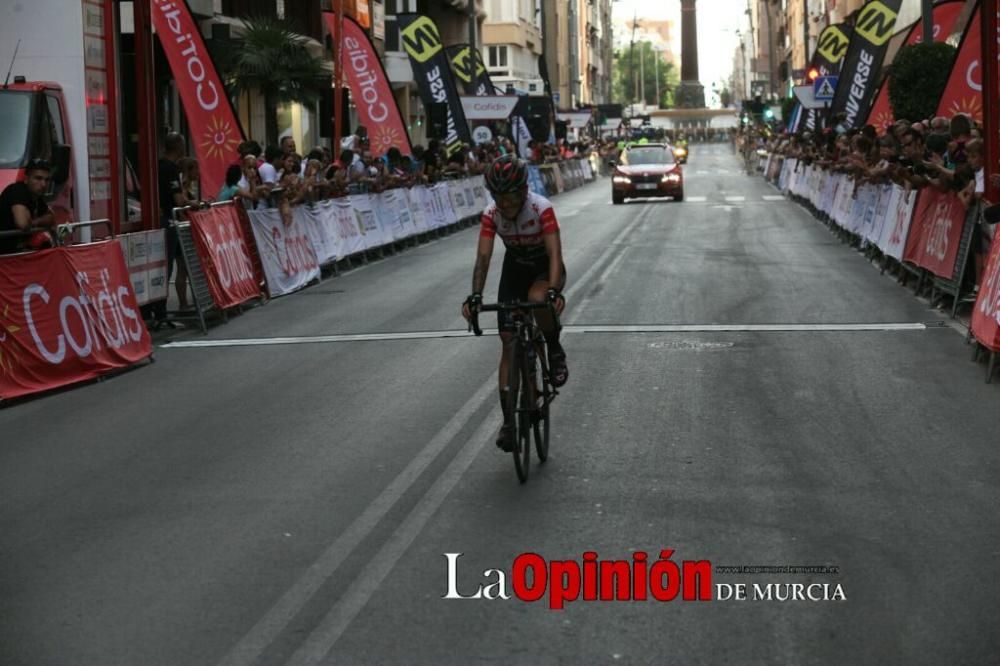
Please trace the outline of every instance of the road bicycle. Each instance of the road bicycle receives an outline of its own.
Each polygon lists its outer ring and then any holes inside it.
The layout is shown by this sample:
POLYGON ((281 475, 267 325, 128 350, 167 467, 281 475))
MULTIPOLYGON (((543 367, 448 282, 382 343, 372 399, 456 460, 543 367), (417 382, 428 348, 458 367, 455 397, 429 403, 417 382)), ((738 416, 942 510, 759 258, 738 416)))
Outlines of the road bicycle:
POLYGON ((514 426, 510 431, 509 447, 513 455, 516 473, 521 484, 529 478, 532 435, 539 462, 547 461, 551 426, 550 405, 559 393, 552 384, 544 337, 531 314, 532 310, 547 308, 555 319, 556 315, 550 303, 505 303, 485 304, 474 310, 470 319, 470 327, 477 336, 483 335, 478 323, 478 313, 491 311, 510 312, 515 332, 505 344, 509 350, 509 361, 503 385, 507 387, 505 413, 509 415, 514 426))

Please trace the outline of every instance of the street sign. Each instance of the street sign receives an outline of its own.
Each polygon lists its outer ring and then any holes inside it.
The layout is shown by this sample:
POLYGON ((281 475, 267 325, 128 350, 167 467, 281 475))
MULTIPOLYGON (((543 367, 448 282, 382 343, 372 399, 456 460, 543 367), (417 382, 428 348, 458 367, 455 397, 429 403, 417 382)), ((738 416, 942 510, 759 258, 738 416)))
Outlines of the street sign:
POLYGON ((814 98, 818 101, 832 101, 835 95, 836 88, 838 83, 838 76, 819 76, 813 83, 814 98))
POLYGON ((472 133, 472 137, 476 144, 486 143, 492 140, 493 136, 491 130, 486 126, 477 126, 472 133))
POLYGON ((828 105, 829 101, 818 100, 815 98, 813 86, 811 85, 793 86, 793 91, 796 98, 804 109, 819 109, 824 108, 828 105))
POLYGON ((557 106, 560 102, 560 92, 555 90, 552 94, 553 101, 557 106))

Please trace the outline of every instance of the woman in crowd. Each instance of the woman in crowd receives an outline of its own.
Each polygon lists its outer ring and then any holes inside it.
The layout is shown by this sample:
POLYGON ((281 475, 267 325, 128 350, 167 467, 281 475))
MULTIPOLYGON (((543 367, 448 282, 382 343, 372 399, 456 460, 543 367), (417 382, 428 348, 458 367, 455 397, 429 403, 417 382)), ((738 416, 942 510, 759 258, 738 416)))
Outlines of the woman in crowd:
POLYGON ((243 176, 242 168, 237 164, 232 164, 227 169, 225 179, 225 183, 218 193, 217 201, 229 201, 234 199, 240 194, 241 190, 239 184, 243 176))

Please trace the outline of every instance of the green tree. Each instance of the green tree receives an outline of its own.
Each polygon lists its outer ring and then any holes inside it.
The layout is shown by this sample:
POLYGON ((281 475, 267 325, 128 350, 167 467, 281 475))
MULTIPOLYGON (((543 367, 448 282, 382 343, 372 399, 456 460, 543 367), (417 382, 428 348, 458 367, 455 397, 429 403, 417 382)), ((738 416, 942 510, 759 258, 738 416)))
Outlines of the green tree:
POLYGON ((946 43, 937 42, 928 44, 922 43, 902 47, 890 66, 888 77, 889 97, 894 115, 897 119, 905 119, 914 122, 934 116, 952 68, 956 52, 956 48, 946 43))
POLYGON ((671 108, 674 103, 674 89, 679 83, 679 75, 675 66, 664 59, 662 52, 654 50, 650 42, 635 42, 634 51, 628 47, 615 52, 613 63, 612 95, 617 102, 627 104, 634 101, 656 106, 660 108, 671 108), (659 88, 660 96, 657 100, 657 71, 659 75, 659 88), (643 77, 642 85, 638 85, 640 73, 643 77))
POLYGON ((311 106, 317 103, 323 90, 331 85, 331 72, 323 59, 312 55, 306 47, 305 38, 298 34, 290 23, 266 17, 244 19, 245 32, 238 38, 233 40, 221 54, 223 78, 231 94, 237 96, 255 90, 263 95, 265 104, 265 142, 275 144, 278 137, 277 106, 281 104, 298 103, 311 106))

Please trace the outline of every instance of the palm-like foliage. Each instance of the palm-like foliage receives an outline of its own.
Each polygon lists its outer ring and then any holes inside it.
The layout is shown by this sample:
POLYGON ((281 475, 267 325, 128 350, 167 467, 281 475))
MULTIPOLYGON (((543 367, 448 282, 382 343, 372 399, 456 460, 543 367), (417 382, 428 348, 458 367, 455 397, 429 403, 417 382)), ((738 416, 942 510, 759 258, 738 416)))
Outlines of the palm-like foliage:
POLYGON ((267 116, 267 142, 274 142, 277 137, 276 105, 296 102, 306 105, 314 104, 319 100, 322 90, 330 86, 331 73, 323 59, 313 56, 306 47, 305 40, 286 23, 272 18, 263 17, 243 20, 245 31, 222 56, 225 83, 232 94, 239 95, 257 89, 264 97, 267 116))

